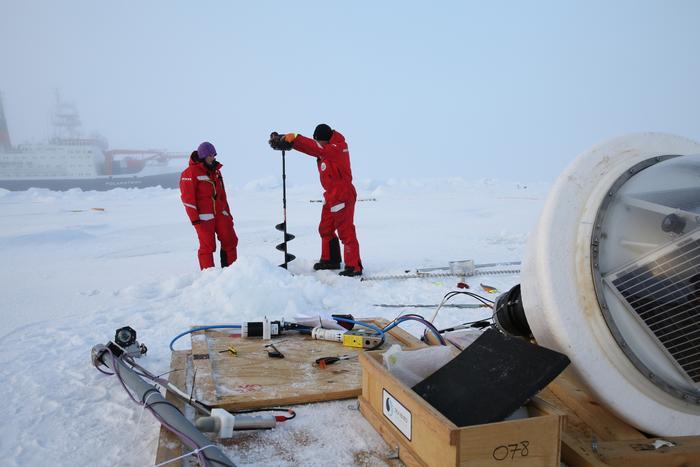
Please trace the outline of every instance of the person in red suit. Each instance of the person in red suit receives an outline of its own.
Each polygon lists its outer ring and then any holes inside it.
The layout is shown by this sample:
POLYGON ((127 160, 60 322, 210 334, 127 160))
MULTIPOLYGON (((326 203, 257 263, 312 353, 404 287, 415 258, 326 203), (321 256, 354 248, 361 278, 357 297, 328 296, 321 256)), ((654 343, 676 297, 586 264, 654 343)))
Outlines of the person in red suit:
POLYGON ((316 158, 321 184, 324 189, 324 201, 319 228, 322 244, 320 261, 314 264, 314 269, 340 269, 341 260, 339 238, 344 248, 345 269, 338 274, 345 276, 361 276, 363 270, 354 221, 354 213, 357 194, 353 185, 348 146, 343 135, 326 124, 318 124, 313 134, 313 139, 294 133, 279 134, 275 132, 271 134, 269 144, 273 149, 284 150, 294 149, 316 158))
POLYGON ((196 231, 199 242, 198 256, 200 269, 214 267, 213 254, 216 250, 215 234, 221 244, 220 252, 221 266, 225 267, 236 261, 238 241, 220 170, 222 166, 215 158, 217 154, 214 146, 209 142, 203 142, 192 154, 189 161, 189 165, 182 173, 180 181, 181 198, 187 214, 196 231))

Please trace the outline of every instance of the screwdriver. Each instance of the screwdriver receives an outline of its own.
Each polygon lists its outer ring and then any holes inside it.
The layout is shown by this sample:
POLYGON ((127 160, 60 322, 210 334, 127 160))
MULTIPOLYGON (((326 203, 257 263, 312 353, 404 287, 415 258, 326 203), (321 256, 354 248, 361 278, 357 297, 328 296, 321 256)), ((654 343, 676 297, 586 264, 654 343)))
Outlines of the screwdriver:
POLYGON ((315 360, 315 364, 319 366, 320 368, 325 369, 329 365, 333 364, 341 360, 347 360, 356 357, 356 356, 345 355, 340 356, 332 357, 323 357, 315 360))

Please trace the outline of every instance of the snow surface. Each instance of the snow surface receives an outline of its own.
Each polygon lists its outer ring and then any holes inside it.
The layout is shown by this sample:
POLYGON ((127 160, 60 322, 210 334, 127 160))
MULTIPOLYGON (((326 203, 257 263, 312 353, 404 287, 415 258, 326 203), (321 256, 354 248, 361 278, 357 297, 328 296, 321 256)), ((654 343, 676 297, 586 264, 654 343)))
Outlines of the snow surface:
MULTIPOLYGON (((321 248, 316 228, 320 215, 320 190, 317 185, 288 187, 288 230, 296 236, 288 250, 297 256, 287 272, 277 266, 282 254, 274 248, 282 236, 273 226, 282 220, 280 179, 265 178, 236 189, 229 187, 230 202, 240 240, 239 259, 231 268, 198 271, 195 234, 186 217, 177 191, 159 188, 123 189, 101 192, 31 190, 23 192, 0 191, 0 307, 3 325, 0 329, 0 417, 0 466, 153 465, 159 426, 152 416, 133 403, 114 378, 100 374, 90 363, 90 349, 113 338, 116 328, 130 324, 150 350, 140 363, 157 374, 169 370, 171 338, 192 325, 232 323, 263 318, 277 319, 312 313, 351 313, 356 317, 378 316, 390 319, 405 311, 430 315, 433 310, 381 308, 373 304, 438 304, 446 292, 455 289, 457 278, 368 281, 339 277, 333 271, 311 272, 321 248)), ((520 260, 529 230, 534 226, 548 187, 485 180, 471 181, 456 178, 439 180, 358 182, 358 197, 377 199, 356 204, 356 223, 366 275, 403 273, 407 269, 445 266, 452 260, 473 259, 478 263, 520 260)), ((251 443, 249 434, 241 434, 241 443, 224 449, 238 465, 385 465, 385 455, 391 451, 358 412, 354 400, 297 406, 297 418, 263 434, 264 443, 251 443), (350 448, 368 453, 358 457, 350 448)), ((485 310, 444 308, 436 320, 439 328, 489 316, 485 310)), ((516 275, 475 277, 468 280, 473 292, 481 292, 480 281, 504 292, 520 280, 516 275)), ((418 336, 422 327, 406 324, 403 328, 418 336)), ((190 347, 186 337, 175 345, 179 350, 190 347)), ((460 297, 450 303, 476 303, 460 297)))

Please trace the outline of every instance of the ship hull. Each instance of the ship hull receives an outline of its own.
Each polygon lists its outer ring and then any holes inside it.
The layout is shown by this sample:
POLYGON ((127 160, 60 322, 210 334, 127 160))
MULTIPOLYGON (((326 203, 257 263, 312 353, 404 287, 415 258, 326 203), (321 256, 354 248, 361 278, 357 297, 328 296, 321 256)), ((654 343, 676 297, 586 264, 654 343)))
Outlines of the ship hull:
POLYGON ((79 188, 84 191, 105 191, 117 188, 142 188, 156 186, 160 186, 164 188, 177 188, 179 185, 180 173, 172 172, 174 173, 148 175, 142 176, 106 176, 91 178, 74 178, 59 179, 55 178, 35 179, 0 179, 0 188, 12 191, 23 191, 32 188, 44 188, 56 191, 66 191, 75 188, 79 188))

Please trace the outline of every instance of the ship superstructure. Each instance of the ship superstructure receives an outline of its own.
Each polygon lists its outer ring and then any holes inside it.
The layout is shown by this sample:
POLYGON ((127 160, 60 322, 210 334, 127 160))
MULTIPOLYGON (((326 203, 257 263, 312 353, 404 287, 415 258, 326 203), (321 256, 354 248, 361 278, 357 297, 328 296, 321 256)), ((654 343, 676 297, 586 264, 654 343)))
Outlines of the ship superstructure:
POLYGON ((0 188, 12 190, 22 190, 34 187, 62 190, 73 188, 88 190, 104 190, 119 187, 142 187, 159 185, 172 188, 177 186, 182 168, 169 164, 174 159, 186 159, 187 155, 170 153, 160 150, 109 150, 107 140, 100 137, 82 138, 80 132, 81 122, 76 108, 73 104, 62 102, 57 93, 52 116, 53 135, 46 143, 14 145, 11 142, 1 96, 0 101, 0 188))

